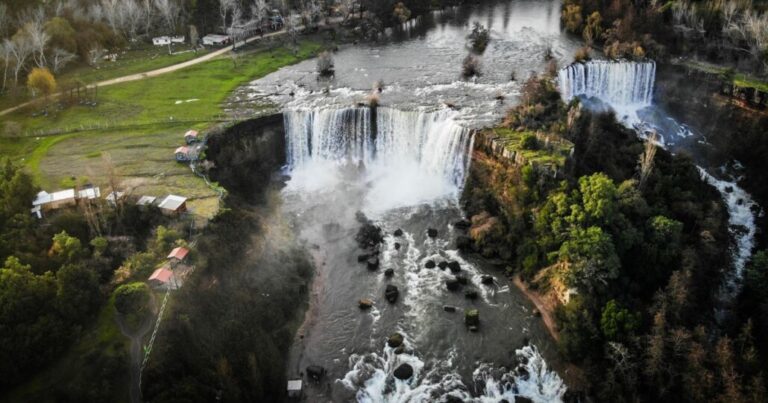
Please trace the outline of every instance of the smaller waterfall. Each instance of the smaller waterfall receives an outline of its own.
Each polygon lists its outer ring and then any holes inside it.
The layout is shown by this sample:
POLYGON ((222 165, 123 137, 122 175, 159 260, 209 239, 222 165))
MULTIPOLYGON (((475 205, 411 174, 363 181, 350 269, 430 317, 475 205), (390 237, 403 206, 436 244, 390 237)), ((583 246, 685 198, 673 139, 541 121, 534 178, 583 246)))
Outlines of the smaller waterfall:
POLYGON ((656 70, 656 64, 652 61, 644 62, 622 61, 591 61, 583 63, 575 63, 560 70, 558 75, 558 79, 562 96, 566 101, 578 96, 596 97, 616 107, 631 106, 649 106, 652 102, 656 70))

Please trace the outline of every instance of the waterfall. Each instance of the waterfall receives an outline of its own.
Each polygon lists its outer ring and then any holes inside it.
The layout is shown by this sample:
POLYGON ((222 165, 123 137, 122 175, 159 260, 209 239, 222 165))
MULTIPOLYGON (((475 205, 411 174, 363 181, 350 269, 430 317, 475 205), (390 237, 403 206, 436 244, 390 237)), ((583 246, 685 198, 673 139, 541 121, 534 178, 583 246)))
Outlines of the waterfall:
POLYGON ((289 169, 298 168, 313 160, 326 160, 357 163, 361 161, 367 166, 373 165, 394 166, 406 164, 414 165, 424 173, 441 177, 458 187, 462 187, 469 164, 472 132, 455 121, 456 111, 446 109, 431 112, 419 111, 404 111, 382 107, 375 109, 375 113, 368 107, 353 108, 329 109, 320 108, 288 110, 284 112, 289 169))
POLYGON ((652 61, 643 62, 623 61, 590 61, 583 63, 575 63, 560 70, 558 76, 559 84, 562 96, 566 101, 578 96, 596 97, 614 106, 649 106, 652 102, 656 70, 656 64, 652 61))

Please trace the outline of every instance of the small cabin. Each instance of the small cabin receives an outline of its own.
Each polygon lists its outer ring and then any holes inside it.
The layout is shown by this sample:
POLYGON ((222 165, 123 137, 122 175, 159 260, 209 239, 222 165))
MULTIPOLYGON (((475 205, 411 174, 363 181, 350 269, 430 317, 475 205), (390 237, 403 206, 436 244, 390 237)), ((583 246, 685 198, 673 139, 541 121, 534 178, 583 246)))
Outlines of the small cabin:
POLYGON ((302 396, 302 379, 297 379, 295 380, 289 380, 287 384, 287 394, 290 399, 300 399, 302 396))
POLYGON ((167 290, 169 289, 174 290, 179 288, 177 280, 172 270, 167 265, 160 268, 156 269, 148 279, 148 283, 152 288, 157 289, 167 290))
POLYGON ((187 257, 188 257, 190 250, 184 247, 175 247, 167 257, 172 267, 178 264, 185 263, 187 257))
POLYGON ((227 45, 230 41, 230 37, 226 35, 210 34, 203 37, 203 45, 208 46, 222 46, 227 45))
POLYGON ((174 153, 176 161, 181 162, 186 162, 191 160, 190 148, 186 146, 181 146, 176 149, 174 153))
POLYGON ((69 189, 50 193, 43 191, 39 192, 33 202, 31 211, 32 215, 38 218, 42 218, 44 213, 49 211, 58 210, 63 208, 76 206, 77 200, 77 194, 74 189, 69 189))
POLYGON ((113 191, 108 194, 105 198, 105 199, 109 204, 113 206, 117 206, 118 202, 124 199, 125 197, 125 192, 113 191))
POLYGON ((77 195, 78 199, 83 200, 93 200, 101 197, 100 188, 96 187, 87 187, 82 189, 77 192, 78 196, 77 195))
POLYGON ((142 207, 150 206, 154 204, 156 204, 155 203, 157 199, 156 197, 144 195, 140 197, 136 203, 137 206, 142 207))
POLYGON ((194 130, 189 130, 184 134, 184 138, 187 144, 192 144, 200 141, 199 139, 199 135, 198 131, 194 130))
POLYGON ((173 195, 168 195, 162 200, 158 206, 161 210, 163 214, 168 215, 177 215, 183 213, 187 211, 186 206, 186 201, 187 199, 181 196, 173 195))
POLYGON ((173 43, 178 44, 186 42, 184 36, 172 36, 174 37, 166 36, 159 36, 152 39, 154 46, 164 46, 169 45, 173 43))

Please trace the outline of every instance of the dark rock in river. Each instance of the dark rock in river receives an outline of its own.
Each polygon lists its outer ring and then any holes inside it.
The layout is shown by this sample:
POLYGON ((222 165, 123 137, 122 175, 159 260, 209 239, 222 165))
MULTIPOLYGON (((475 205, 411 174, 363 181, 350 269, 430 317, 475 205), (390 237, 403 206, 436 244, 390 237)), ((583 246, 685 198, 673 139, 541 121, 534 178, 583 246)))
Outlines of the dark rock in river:
POLYGON ((395 243, 394 246, 395 250, 399 250, 401 248, 401 244, 399 243, 395 243))
POLYGON ((455 228, 465 230, 471 227, 471 223, 469 220, 463 219, 454 223, 454 226, 455 228))
POLYGON ((385 270, 384 274, 386 277, 390 277, 394 276, 394 269, 390 268, 385 270))
POLYGON ((372 300, 368 299, 360 299, 359 302, 359 308, 364 310, 372 308, 373 304, 374 304, 372 300))
POLYGON ((460 288, 460 284, 458 280, 454 278, 455 279, 449 279, 445 281, 448 290, 451 291, 455 291, 459 289, 460 288))
POLYGON ((437 265, 441 270, 445 270, 447 268, 448 264, 448 262, 446 261, 442 261, 437 264, 437 265))
POLYGON ((317 365, 311 365, 306 368, 306 373, 309 378, 315 381, 320 381, 325 374, 325 370, 326 369, 321 366, 317 365))
POLYGON ((731 193, 735 190, 734 189, 732 186, 726 186, 724 190, 725 190, 726 193, 731 193))
POLYGON ((452 395, 448 395, 447 397, 446 395, 446 403, 464 403, 464 400, 458 397, 452 395))
POLYGON ((448 263, 447 266, 451 271, 453 273, 458 273, 460 270, 461 272, 461 267, 459 263, 456 261, 452 261, 448 263))
POLYGON ((367 268, 372 271, 376 270, 379 268, 380 262, 378 258, 379 257, 372 257, 367 260, 367 268))
POLYGON ((356 235, 355 239, 361 248, 367 248, 379 244, 383 241, 383 234, 381 228, 377 226, 371 221, 361 212, 356 212, 356 218, 359 223, 360 221, 361 226, 356 235))
POLYGON ((432 269, 436 267, 436 263, 432 260, 428 260, 425 264, 425 268, 430 269, 432 269))
POLYGON ((530 377, 529 371, 523 366, 521 365, 516 368, 517 375, 524 380, 528 380, 530 377))
POLYGON ((394 231, 394 235, 395 237, 399 237, 403 235, 403 231, 400 229, 398 229, 394 231))
POLYGON ((438 233, 438 230, 433 228, 429 228, 427 231, 427 235, 431 238, 433 238, 437 237, 438 233))
POLYGON ((453 306, 446 305, 442 307, 445 312, 449 312, 451 313, 456 312, 457 308, 453 306))
POLYGON ((403 354, 405 351, 405 347, 402 345, 398 347, 394 350, 394 353, 397 355, 403 354))
POLYGON ((537 309, 535 307, 532 311, 533 316, 538 317, 542 316, 541 315, 541 312, 537 309))
POLYGON ((393 285, 390 284, 386 286, 385 293, 385 297, 389 303, 395 303, 397 300, 399 295, 399 291, 397 287, 393 285))
POLYGON ((359 263, 366 262, 371 256, 368 254, 360 254, 359 256, 358 254, 357 260, 359 263))
POLYGON ((462 236, 458 236, 456 239, 456 245, 457 249, 464 251, 471 250, 473 246, 473 242, 471 238, 467 236, 463 235, 462 236))
POLYGON ((393 374, 397 379, 404 380, 410 379, 413 375, 414 371, 412 366, 406 363, 399 365, 395 370, 393 374))
POLYGON ((521 396, 515 396, 515 400, 514 403, 533 403, 533 400, 527 397, 521 396))
POLYGON ((494 283, 494 279, 492 276, 488 275, 483 275, 481 279, 482 284, 486 285, 490 285, 494 283))
POLYGON ((458 282, 463 285, 467 285, 469 283, 467 277, 463 276, 464 275, 460 275, 455 277, 458 282))
POLYGON ((480 325, 479 316, 479 311, 476 309, 472 309, 465 311, 465 325, 469 327, 470 326, 478 327, 480 325))
POLYGON ((402 345, 404 341, 404 337, 399 333, 394 333, 389 337, 387 341, 387 345, 392 348, 396 348, 402 345))
POLYGON ((478 292, 475 290, 469 290, 465 291, 465 298, 472 300, 476 300, 478 297, 478 292))

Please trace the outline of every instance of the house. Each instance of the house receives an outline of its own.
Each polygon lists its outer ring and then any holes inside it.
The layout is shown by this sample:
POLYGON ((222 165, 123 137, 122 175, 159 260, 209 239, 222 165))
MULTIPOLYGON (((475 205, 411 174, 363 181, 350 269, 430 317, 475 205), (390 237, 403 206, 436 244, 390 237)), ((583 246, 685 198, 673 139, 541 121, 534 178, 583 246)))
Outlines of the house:
POLYGON ((125 198, 125 192, 113 191, 108 194, 105 198, 108 203, 113 206, 117 206, 117 202, 125 198))
POLYGON ((181 146, 176 149, 174 153, 175 157, 175 159, 179 162, 186 162, 191 160, 190 148, 186 146, 181 146))
POLYGON ((83 189, 82 189, 77 192, 77 198, 81 200, 93 200, 101 197, 100 188, 96 187, 88 187, 83 189))
POLYGON ((173 195, 168 195, 162 200, 158 206, 164 214, 169 215, 175 215, 180 214, 186 211, 186 201, 187 199, 181 196, 173 195))
POLYGON ((149 285, 153 288, 158 289, 169 290, 167 289, 173 290, 178 289, 180 285, 176 277, 168 265, 162 267, 155 270, 149 278, 148 281, 149 285))
POLYGON ((61 209, 67 207, 72 207, 76 205, 77 201, 77 195, 74 189, 68 189, 50 193, 43 191, 39 192, 32 204, 31 214, 38 218, 42 218, 44 213, 50 211, 61 209))
POLYGON ((156 202, 157 198, 152 196, 147 196, 145 195, 140 197, 136 203, 137 206, 144 207, 152 205, 156 202))
POLYGON ((153 44, 156 46, 163 46, 170 45, 172 42, 177 44, 185 42, 185 36, 175 36, 171 37, 167 36, 162 36, 158 37, 153 37, 153 44))
POLYGON ((190 130, 185 133, 184 138, 187 144, 192 144, 199 141, 199 135, 198 131, 194 130, 190 130))
POLYGON ((287 386, 287 393, 289 398, 293 399, 297 399, 301 398, 302 392, 302 382, 301 378, 296 380, 289 380, 287 386))
POLYGON ((189 254, 190 250, 184 247, 175 247, 167 257, 172 267, 180 263, 184 263, 186 258, 189 254))
POLYGON ((227 45, 230 41, 230 37, 226 35, 210 34, 203 37, 203 45, 208 46, 222 46, 227 45))

